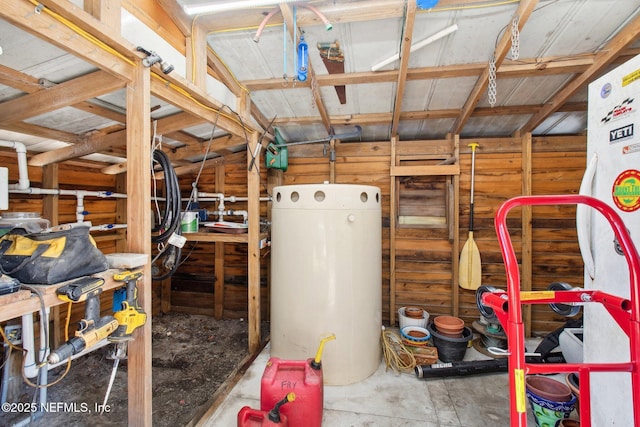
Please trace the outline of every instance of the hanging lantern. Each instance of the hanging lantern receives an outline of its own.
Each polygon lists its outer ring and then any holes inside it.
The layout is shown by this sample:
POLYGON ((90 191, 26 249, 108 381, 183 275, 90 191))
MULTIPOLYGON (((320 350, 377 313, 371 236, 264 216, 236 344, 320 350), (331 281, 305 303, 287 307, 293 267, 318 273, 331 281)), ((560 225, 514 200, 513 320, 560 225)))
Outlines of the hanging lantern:
POLYGON ((299 81, 306 81, 307 77, 308 67, 308 45, 304 40, 304 36, 300 36, 300 41, 298 45, 298 60, 297 77, 299 81))

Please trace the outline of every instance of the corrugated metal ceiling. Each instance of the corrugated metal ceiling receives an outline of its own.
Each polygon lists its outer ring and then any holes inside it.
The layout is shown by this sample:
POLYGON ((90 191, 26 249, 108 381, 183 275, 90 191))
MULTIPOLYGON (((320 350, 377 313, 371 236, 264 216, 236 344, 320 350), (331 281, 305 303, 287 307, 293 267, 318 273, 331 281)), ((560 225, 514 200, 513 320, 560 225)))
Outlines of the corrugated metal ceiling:
MULTIPOLYGON (((276 117, 275 124, 288 142, 312 140, 329 136, 318 107, 325 108, 335 134, 342 134, 362 125, 362 141, 377 141, 390 139, 399 81, 404 86, 397 134, 403 140, 443 138, 451 132, 504 32, 511 33, 512 18, 522 3, 513 1, 443 0, 433 10, 417 10, 412 34, 405 34, 406 2, 399 0, 384 2, 369 0, 336 1, 318 0, 298 5, 286 4, 281 11, 295 13, 299 26, 309 46, 310 61, 320 86, 315 96, 308 83, 294 83, 293 41, 282 26, 283 14, 278 11, 263 32, 258 43, 253 41, 257 25, 274 5, 226 13, 217 20, 209 16, 197 17, 196 22, 206 27, 208 44, 239 82, 251 88, 251 100, 266 120, 276 117), (457 31, 411 53, 407 70, 401 70, 399 59, 374 72, 371 66, 400 51, 403 37, 410 37, 414 44, 452 25, 457 25, 457 31), (320 56, 317 44, 338 42, 344 56, 344 74, 330 76, 320 56), (333 29, 328 32, 306 4, 312 5, 332 18, 333 29), (328 82, 345 83, 346 103, 341 104, 336 91, 328 82), (357 6, 360 13, 344 12, 344 19, 333 10, 357 6), (425 72, 425 77, 415 77, 412 72, 425 72)), ((464 121, 460 134, 465 137, 508 136, 522 129, 543 105, 552 101, 561 89, 578 75, 575 69, 556 73, 537 71, 573 60, 583 60, 580 73, 596 60, 594 56, 640 14, 638 1, 594 0, 544 0, 538 2, 519 35, 519 59, 511 51, 498 71, 495 106, 491 107, 485 90, 480 93, 470 117, 464 121), (538 64, 518 74, 508 74, 505 68, 529 65, 538 64), (525 106, 532 107, 529 111, 512 113, 525 106)), ((6 102, 47 86, 65 82, 99 69, 91 64, 0 19, 1 70, 0 103, 6 102), (13 70, 29 78, 19 82, 6 70, 13 70)), ((0 131, 0 139, 24 140, 32 151, 51 150, 74 142, 60 137, 56 132, 82 136, 124 125, 125 90, 121 89, 87 101, 116 115, 106 117, 87 108, 68 107, 26 118, 22 124, 5 124, 0 131), (35 136, 22 136, 18 132, 29 124, 35 136)), ((575 107, 552 113, 532 130, 535 135, 584 133, 586 127, 586 89, 584 85, 564 101, 575 107)), ((152 118, 166 117, 181 111, 166 102, 152 97, 152 118)), ((205 141, 211 137, 211 123, 185 127, 184 134, 205 141)), ((116 154, 90 156, 90 159, 109 162, 122 161, 116 154)), ((640 53, 637 41, 622 52, 627 56, 640 53)), ((176 54, 163 46, 151 46, 165 57, 176 54)), ((204 3, 196 0, 176 0, 179 6, 204 3)), ((168 137, 164 142, 177 146, 185 143, 168 137)), ((159 0, 159 4, 165 6, 173 1, 159 0)), ((217 129, 216 136, 224 134, 225 130, 217 129)), ((128 28, 121 33, 136 33, 128 28)), ((123 17, 132 17, 124 10, 123 17)))

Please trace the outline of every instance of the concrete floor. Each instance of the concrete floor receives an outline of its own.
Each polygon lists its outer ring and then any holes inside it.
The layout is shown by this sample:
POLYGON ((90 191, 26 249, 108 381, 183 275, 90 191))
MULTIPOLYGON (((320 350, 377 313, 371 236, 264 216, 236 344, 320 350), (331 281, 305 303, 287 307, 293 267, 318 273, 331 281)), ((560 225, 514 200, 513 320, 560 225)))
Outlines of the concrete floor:
MULTIPOLYGON (((398 374, 386 368, 383 360, 377 371, 368 378, 356 384, 344 386, 324 386, 324 402, 323 425, 333 427, 363 426, 388 427, 448 427, 509 426, 509 390, 507 373, 498 373, 422 380, 411 374, 398 374)), ((209 419, 199 424, 206 427, 237 426, 237 413, 244 406, 260 409, 260 380, 270 353, 268 344, 244 375, 209 419)), ((468 348, 464 360, 489 359, 472 348, 468 348)), ((536 426, 533 416, 528 408, 528 426, 536 426)), ((530 344, 527 348, 535 348, 537 344, 530 344)))

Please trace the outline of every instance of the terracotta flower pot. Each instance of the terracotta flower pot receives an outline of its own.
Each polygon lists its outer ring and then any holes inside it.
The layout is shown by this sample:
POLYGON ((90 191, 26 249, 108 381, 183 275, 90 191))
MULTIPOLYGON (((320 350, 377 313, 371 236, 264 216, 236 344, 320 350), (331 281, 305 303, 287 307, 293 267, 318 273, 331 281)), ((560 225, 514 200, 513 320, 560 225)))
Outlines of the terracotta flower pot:
POLYGON ((423 317, 423 309, 419 307, 413 306, 406 306, 404 312, 406 316, 411 318, 418 319, 422 319, 423 317))
POLYGON ((437 316, 434 320, 435 327, 439 333, 445 336, 456 338, 461 336, 464 329, 465 325, 463 320, 457 317, 451 316, 437 316))
POLYGON ((576 407, 576 411, 580 414, 579 407, 580 400, 579 383, 579 373, 570 373, 565 376, 565 381, 567 385, 570 389, 573 394, 577 397, 576 407))
POLYGON ((552 378, 536 375, 530 375, 526 377, 526 387, 533 393, 538 396, 553 402, 569 402, 573 397, 571 390, 568 386, 552 378))

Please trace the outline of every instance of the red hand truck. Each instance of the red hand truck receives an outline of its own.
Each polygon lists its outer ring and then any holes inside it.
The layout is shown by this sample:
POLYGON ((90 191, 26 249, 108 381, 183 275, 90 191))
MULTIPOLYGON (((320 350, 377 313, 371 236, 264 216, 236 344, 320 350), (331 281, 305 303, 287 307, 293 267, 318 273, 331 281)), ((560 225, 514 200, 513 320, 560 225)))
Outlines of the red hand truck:
POLYGON ((640 426, 640 324, 639 320, 640 306, 639 282, 640 278, 640 258, 624 224, 619 216, 609 205, 592 197, 580 195, 550 195, 548 196, 524 196, 512 198, 501 205, 496 214, 495 226, 505 266, 507 279, 507 291, 497 290, 482 294, 482 303, 493 309, 507 336, 510 397, 510 427, 527 426, 525 378, 525 374, 541 374, 579 372, 580 377, 579 389, 581 398, 580 409, 581 426, 591 427, 590 372, 629 372, 631 379, 634 425, 640 426), (585 204, 595 209, 605 217, 613 229, 628 264, 630 277, 630 298, 626 299, 597 290, 521 291, 518 263, 506 224, 507 213, 513 208, 528 205, 559 205, 562 204, 585 204), (521 303, 532 304, 566 303, 601 303, 629 338, 630 346, 630 361, 621 363, 570 363, 528 364, 525 360, 525 341, 521 307, 521 303))

